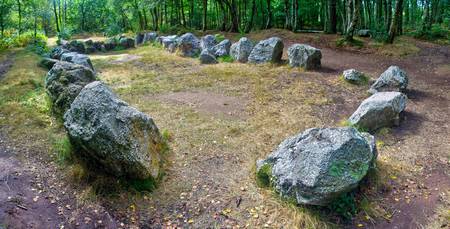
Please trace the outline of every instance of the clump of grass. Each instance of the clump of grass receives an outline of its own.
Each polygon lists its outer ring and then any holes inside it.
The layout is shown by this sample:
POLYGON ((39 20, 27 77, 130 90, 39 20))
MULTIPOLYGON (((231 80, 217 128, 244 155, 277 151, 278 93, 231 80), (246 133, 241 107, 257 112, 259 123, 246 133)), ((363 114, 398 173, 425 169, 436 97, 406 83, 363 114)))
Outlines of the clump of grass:
POLYGON ((222 34, 217 34, 213 35, 215 36, 217 42, 221 42, 221 41, 225 40, 225 36, 222 34))
POLYGON ((146 191, 150 191, 154 190, 157 186, 157 180, 155 180, 155 179, 151 177, 146 179, 134 180, 128 181, 128 184, 129 186, 137 191, 141 192, 146 191))
POLYGON ((230 55, 224 55, 226 56, 222 56, 216 59, 221 63, 230 63, 234 62, 233 56, 232 58, 230 55))
POLYGON ((53 147, 54 152, 56 152, 58 162, 61 163, 72 163, 74 158, 72 152, 73 154, 73 148, 67 135, 63 136, 65 137, 60 137, 55 139, 53 143, 53 147))
POLYGON ((268 187, 271 185, 272 181, 272 166, 269 164, 265 164, 257 171, 256 176, 257 184, 261 187, 268 187))
POLYGON ((365 86, 369 84, 369 77, 363 74, 360 81, 347 80, 343 77, 345 76, 341 74, 339 77, 339 80, 342 82, 348 83, 354 85, 361 86, 365 86))
POLYGON ((343 219, 348 221, 352 219, 352 218, 357 212, 357 205, 355 200, 355 196, 354 192, 349 192, 341 195, 329 204, 327 207, 330 210, 334 213, 342 217, 343 219))
POLYGON ((360 48, 364 47, 364 42, 361 40, 354 38, 353 39, 349 41, 344 38, 339 38, 341 39, 336 40, 336 47, 349 47, 347 46, 360 48))

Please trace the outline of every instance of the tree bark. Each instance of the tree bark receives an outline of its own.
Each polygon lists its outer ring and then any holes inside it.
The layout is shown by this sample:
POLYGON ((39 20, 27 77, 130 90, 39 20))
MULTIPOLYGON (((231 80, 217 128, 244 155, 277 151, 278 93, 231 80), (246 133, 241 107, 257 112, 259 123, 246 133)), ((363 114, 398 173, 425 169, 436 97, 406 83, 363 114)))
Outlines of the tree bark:
POLYGON ((336 4, 336 0, 328 0, 328 11, 329 21, 328 26, 327 33, 335 34, 337 31, 337 21, 336 4))
MULTIPOLYGON (((353 11, 353 16, 350 24, 348 28, 346 33, 345 40, 350 41, 354 40, 353 39, 353 35, 356 29, 357 24, 358 24, 360 13, 360 1, 362 0, 353 0, 353 11)), ((352 1, 352 0, 348 0, 349 2, 352 1)))
POLYGON ((252 8, 249 21, 248 22, 247 26, 245 30, 245 33, 249 33, 253 27, 254 19, 256 11, 256 0, 253 0, 252 3, 252 8))
POLYGON ((265 25, 265 29, 269 29, 272 28, 272 17, 273 17, 272 13, 271 0, 267 0, 267 14, 268 12, 266 27, 265 25))
POLYGON ((56 29, 59 34, 60 30, 59 26, 59 22, 56 6, 56 0, 53 0, 53 9, 55 18, 56 28, 56 29))
POLYGON ((207 0, 203 0, 203 19, 202 30, 205 31, 207 30, 207 3, 208 5, 207 0))
POLYGON ((398 23, 400 19, 403 7, 402 8, 403 2, 403 0, 397 0, 397 2, 394 16, 392 20, 389 32, 388 43, 392 44, 394 40, 397 30, 398 23))

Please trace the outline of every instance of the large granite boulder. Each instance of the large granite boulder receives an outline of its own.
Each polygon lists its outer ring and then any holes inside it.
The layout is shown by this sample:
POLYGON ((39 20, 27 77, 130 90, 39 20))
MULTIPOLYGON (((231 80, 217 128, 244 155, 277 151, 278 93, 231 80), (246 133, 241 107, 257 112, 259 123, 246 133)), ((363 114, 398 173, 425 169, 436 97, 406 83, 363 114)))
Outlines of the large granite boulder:
POLYGON ((301 67, 307 70, 316 69, 320 68, 321 66, 321 59, 322 55, 320 49, 315 48, 311 46, 304 44, 295 44, 290 47, 289 47, 288 51, 289 65, 292 67, 301 67))
POLYGON ((50 53, 50 58, 55 59, 59 59, 57 60, 61 59, 61 56, 65 53, 71 52, 70 51, 62 47, 58 46, 58 47, 53 48, 50 53))
POLYGON ((52 102, 52 107, 55 112, 60 115, 64 114, 65 111, 69 109, 70 105, 85 85, 91 82, 95 81, 95 75, 93 71, 81 65, 71 63, 62 61, 57 61, 48 73, 45 80, 45 87, 48 94, 52 102))
POLYGON ((371 35, 371 31, 367 29, 360 29, 362 30, 358 30, 357 35, 361 37, 370 37, 371 35))
POLYGON ((178 53, 182 56, 187 57, 192 57, 197 56, 200 52, 200 41, 196 36, 191 33, 186 33, 179 38, 177 42, 178 49, 180 53, 178 53))
POLYGON ((69 45, 69 51, 74 52, 82 53, 86 53, 86 49, 84 43, 81 41, 76 40, 72 40, 69 44, 68 47, 69 45))
POLYGON ((225 39, 218 44, 213 47, 215 57, 221 57, 229 55, 230 51, 230 49, 231 45, 232 45, 230 40, 226 39, 225 39))
POLYGON ((404 71, 397 66, 390 66, 385 72, 380 75, 380 76, 373 85, 369 88, 369 93, 373 94, 377 92, 388 91, 395 91, 404 92, 406 89, 408 85, 408 77, 405 71, 404 71))
POLYGON ((172 35, 170 36, 162 36, 157 39, 162 45, 164 49, 168 50, 170 52, 174 52, 176 51, 178 36, 176 35, 172 35))
POLYGON ((88 40, 87 40, 84 42, 86 50, 86 52, 87 54, 96 52, 97 50, 94 46, 94 42, 90 39, 88 40))
POLYGON ((45 58, 45 57, 41 59, 39 63, 39 66, 49 70, 58 62, 59 62, 59 60, 50 58, 45 58))
POLYGON ((233 44, 230 49, 230 54, 232 57, 234 59, 239 62, 244 63, 246 63, 250 54, 252 51, 254 44, 248 38, 244 37, 242 37, 239 41, 233 44))
POLYGON ((281 59, 283 51, 284 45, 281 39, 277 37, 273 37, 268 39, 260 41, 252 50, 248 58, 248 62, 258 64, 271 62, 276 63, 281 62, 281 59))
POLYGON ((344 80, 350 83, 357 84, 361 84, 365 82, 366 82, 367 79, 365 77, 363 73, 358 71, 354 69, 348 69, 343 72, 343 76, 344 80))
POLYGON ((352 115, 349 119, 349 123, 354 126, 368 131, 373 131, 383 127, 389 127, 393 125, 398 125, 399 121, 399 114, 405 110, 407 101, 407 96, 400 92, 380 92, 374 94, 370 97, 363 101, 356 111, 352 115))
POLYGON ((127 49, 136 47, 135 46, 135 40, 133 38, 125 37, 121 37, 119 40, 119 44, 122 48, 127 49))
POLYGON ((148 32, 144 34, 143 42, 145 43, 149 42, 152 42, 156 41, 156 40, 158 36, 159 35, 155 32, 148 32))
POLYGON ((94 68, 90 59, 87 55, 81 54, 74 52, 70 52, 68 53, 64 53, 61 57, 61 61, 65 61, 84 66, 91 69, 93 72, 94 70, 94 68))
POLYGON ((212 54, 206 49, 204 49, 201 53, 199 59, 201 64, 217 64, 218 62, 215 56, 212 54))
POLYGON ((140 45, 144 43, 144 38, 145 34, 143 33, 137 33, 135 39, 135 43, 136 45, 140 45))
POLYGON ((357 187, 359 183, 365 176, 376 160, 377 154, 374 137, 370 134, 358 132, 355 128, 343 127, 339 128, 315 128, 307 130, 282 142, 277 149, 265 159, 257 162, 257 176, 262 185, 271 185, 281 196, 294 199, 298 204, 317 205, 326 205, 342 194, 348 192, 357 187))
POLYGON ((118 42, 116 38, 112 37, 110 38, 109 38, 105 41, 104 46, 106 51, 114 50, 118 45, 118 42))
POLYGON ((205 35, 207 36, 203 36, 200 41, 200 47, 202 51, 205 50, 206 50, 211 53, 214 53, 214 48, 217 44, 217 41, 215 36, 211 35, 205 35))
POLYGON ((96 51, 100 51, 102 52, 106 51, 105 46, 105 42, 101 41, 94 41, 93 43, 93 47, 94 47, 96 51))
POLYGON ((160 175, 161 155, 163 144, 159 131, 152 118, 132 107, 117 97, 109 88, 99 81, 95 81, 85 86, 73 102, 70 108, 64 115, 64 126, 68 133, 71 142, 81 148, 78 152, 80 157, 105 172, 118 177, 125 177, 131 179, 141 179, 156 178, 160 175))

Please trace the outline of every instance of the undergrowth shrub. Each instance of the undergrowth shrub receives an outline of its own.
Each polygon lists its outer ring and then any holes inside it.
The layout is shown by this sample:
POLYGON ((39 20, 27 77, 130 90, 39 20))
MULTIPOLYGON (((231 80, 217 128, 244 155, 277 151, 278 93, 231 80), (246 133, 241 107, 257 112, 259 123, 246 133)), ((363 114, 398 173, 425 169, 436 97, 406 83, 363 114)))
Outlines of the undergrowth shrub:
POLYGON ((36 38, 34 32, 30 31, 20 35, 16 34, 5 34, 5 36, 4 37, 0 39, 0 50, 4 50, 9 48, 20 47, 26 47, 35 52, 39 54, 44 54, 47 50, 46 44, 47 42, 47 38, 44 34, 40 33, 36 33, 36 38))

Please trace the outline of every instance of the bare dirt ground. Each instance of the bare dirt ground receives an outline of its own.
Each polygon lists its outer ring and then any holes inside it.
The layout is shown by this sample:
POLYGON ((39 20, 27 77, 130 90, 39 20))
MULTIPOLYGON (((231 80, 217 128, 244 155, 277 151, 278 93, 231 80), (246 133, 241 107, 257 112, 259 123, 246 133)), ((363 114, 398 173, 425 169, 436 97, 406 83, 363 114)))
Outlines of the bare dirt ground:
MULTIPOLYGON (((296 125, 303 127, 319 125, 333 126, 349 116, 366 96, 367 87, 349 86, 338 80, 338 76, 347 68, 355 68, 376 79, 389 65, 398 65, 408 73, 410 81, 408 94, 409 100, 404 119, 399 127, 392 128, 387 134, 377 133, 376 137, 384 143, 379 146, 379 160, 381 167, 389 165, 390 174, 382 189, 367 188, 367 197, 378 203, 383 210, 382 217, 372 219, 362 212, 350 222, 343 223, 338 221, 340 227, 357 228, 413 228, 428 227, 431 218, 437 215, 436 208, 450 188, 449 162, 450 142, 450 52, 449 48, 411 39, 421 51, 404 57, 393 57, 375 54, 373 50, 357 49, 346 50, 333 48, 330 44, 331 38, 301 35, 297 38, 285 37, 286 47, 293 43, 309 43, 323 49, 322 70, 310 73, 287 70, 281 74, 269 77, 259 76, 270 83, 260 85, 249 80, 238 78, 239 82, 233 82, 238 89, 227 89, 229 83, 220 79, 212 82, 220 87, 216 90, 203 90, 195 83, 192 89, 179 91, 178 84, 190 85, 183 74, 194 74, 202 81, 204 73, 210 71, 209 67, 200 67, 194 62, 173 63, 169 69, 145 58, 127 58, 142 55, 138 53, 125 54, 125 62, 119 57, 119 64, 133 64, 128 72, 120 72, 120 77, 109 76, 109 68, 118 64, 113 61, 96 65, 103 78, 127 101, 154 116, 156 123, 169 129, 173 135, 171 163, 166 170, 167 175, 158 189, 151 193, 139 194, 119 193, 112 197, 96 197, 95 201, 79 201, 86 188, 86 184, 72 185, 70 180, 57 165, 44 158, 36 157, 37 153, 10 140, 4 135, 0 135, 0 214, 0 227, 7 224, 12 228, 55 228, 63 225, 70 228, 131 228, 135 227, 146 228, 216 228, 239 227, 258 228, 303 227, 314 224, 320 229, 320 221, 330 221, 327 215, 316 214, 314 210, 296 209, 284 204, 274 195, 256 187, 252 176, 254 160, 269 153, 283 138, 301 130, 296 125), (166 73, 178 69, 180 73, 167 82, 158 75, 153 78, 158 87, 147 85, 142 72, 166 73), (268 99, 248 98, 247 93, 240 93, 250 81, 252 87, 263 87, 257 95, 265 98, 264 90, 272 91, 275 96, 268 99), (278 123, 290 131, 264 128, 264 122, 258 123, 258 119, 278 123), (302 105, 318 94, 326 98, 324 102, 312 103, 311 107, 302 105), (284 99, 291 94, 306 94, 304 98, 289 102, 284 99), (292 114, 305 121, 288 125, 292 114), (288 106, 296 106, 299 111, 284 109, 284 103, 288 106), (174 89, 166 91, 162 82, 169 85, 174 89), (125 76, 132 79, 131 85, 121 77, 125 76), (304 211, 312 217, 303 219, 304 211), (293 225, 292 222, 302 222, 304 225, 293 225), (265 116, 278 118, 266 120, 265 116)), ((436 227, 449 227, 444 222, 436 227)), ((245 65, 235 64, 245 71, 245 65)))

